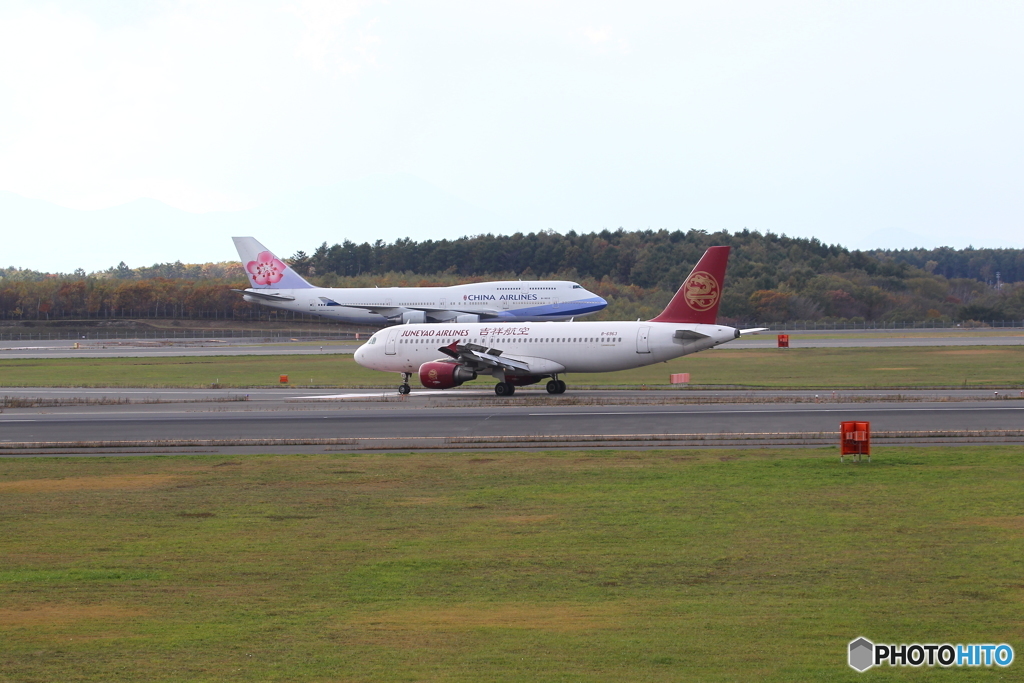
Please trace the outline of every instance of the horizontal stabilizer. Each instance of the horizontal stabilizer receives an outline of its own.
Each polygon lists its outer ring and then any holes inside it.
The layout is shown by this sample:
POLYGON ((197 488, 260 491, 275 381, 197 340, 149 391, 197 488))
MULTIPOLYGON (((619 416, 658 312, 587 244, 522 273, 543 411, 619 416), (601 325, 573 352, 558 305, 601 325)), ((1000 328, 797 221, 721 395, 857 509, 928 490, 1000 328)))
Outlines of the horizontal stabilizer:
POLYGON ((272 294, 249 290, 232 289, 232 291, 243 293, 245 295, 251 296, 260 299, 270 301, 294 301, 296 297, 285 295, 272 294))
POLYGON ((769 328, 749 328, 747 329, 740 330, 740 335, 757 334, 765 331, 769 331, 769 328))
POLYGON ((708 338, 708 335, 703 334, 692 330, 676 330, 674 334, 674 338, 690 341, 696 341, 708 338))

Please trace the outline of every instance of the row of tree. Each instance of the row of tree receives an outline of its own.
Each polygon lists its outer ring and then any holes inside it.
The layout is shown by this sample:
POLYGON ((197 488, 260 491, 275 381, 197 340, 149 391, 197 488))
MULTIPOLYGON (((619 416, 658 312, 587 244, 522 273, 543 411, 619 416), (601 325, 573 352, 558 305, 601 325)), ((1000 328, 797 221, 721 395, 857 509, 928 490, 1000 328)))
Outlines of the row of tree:
POLYGON ((737 233, 693 231, 629 231, 621 230, 582 234, 545 232, 508 235, 481 235, 450 240, 414 242, 408 239, 357 244, 348 240, 329 246, 325 241, 309 255, 300 251, 291 258, 298 272, 347 276, 393 272, 431 273, 452 272, 465 277, 507 272, 537 277, 575 270, 580 277, 605 278, 644 286, 671 287, 685 269, 708 245, 725 244, 734 247, 730 267, 751 275, 750 268, 761 270, 767 285, 796 265, 806 266, 819 273, 844 271, 852 267, 874 274, 889 264, 904 264, 950 279, 968 278, 994 282, 999 272, 1003 283, 1024 281, 1024 249, 950 249, 854 252, 838 245, 826 245, 815 239, 794 238, 745 230, 737 233))
POLYGON ((412 274, 445 273, 466 278, 488 277, 561 278, 578 280, 612 302, 601 316, 611 318, 656 314, 709 245, 730 245, 732 250, 721 314, 726 320, 777 322, 792 320, 1024 320, 1024 249, 949 249, 860 252, 810 239, 752 232, 606 231, 584 234, 543 232, 505 236, 485 235, 449 240, 414 242, 410 240, 356 244, 347 240, 329 247, 325 242, 310 255, 300 251, 289 260, 296 269, 331 287, 397 272, 412 274))
MULTIPOLYGON (((609 306, 597 318, 626 319, 656 315, 707 247, 721 243, 733 246, 720 316, 736 323, 835 320, 899 321, 942 320, 1024 320, 1024 250, 926 250, 859 252, 815 240, 744 231, 735 234, 721 233, 617 230, 586 234, 545 232, 504 236, 485 235, 454 240, 323 244, 310 255, 300 251, 287 260, 299 272, 320 286, 432 286, 479 280, 557 278, 575 280, 609 300, 609 306)), ((96 274, 53 275, 14 269, 0 270, 0 318, 93 317, 250 317, 256 309, 230 289, 246 287, 240 263, 196 264, 173 263, 133 269, 123 264, 96 274)))
POLYGON ((0 319, 19 320, 83 319, 100 318, 218 318, 250 317, 258 308, 243 301, 240 295, 230 289, 244 287, 244 282, 207 281, 158 279, 140 280, 122 280, 89 276, 78 279, 71 276, 46 278, 39 280, 0 280, 0 319))

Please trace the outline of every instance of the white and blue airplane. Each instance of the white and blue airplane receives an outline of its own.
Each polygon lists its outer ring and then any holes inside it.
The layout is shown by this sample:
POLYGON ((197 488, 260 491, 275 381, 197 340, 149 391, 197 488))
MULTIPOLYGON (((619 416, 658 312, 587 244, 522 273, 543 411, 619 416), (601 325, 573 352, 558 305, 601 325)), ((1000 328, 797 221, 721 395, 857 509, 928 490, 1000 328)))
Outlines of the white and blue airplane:
POLYGON ((403 374, 399 393, 410 393, 409 378, 415 372, 424 388, 439 389, 453 388, 484 374, 499 380, 494 389, 498 396, 512 396, 517 386, 535 384, 547 378, 546 390, 552 394, 565 393, 566 384, 558 375, 580 372, 590 373, 620 371, 662 362, 717 346, 765 328, 742 330, 716 323, 730 247, 716 246, 707 250, 662 313, 649 321, 551 322, 529 324, 487 323, 438 325, 401 325, 377 332, 355 352, 354 361, 367 368, 403 374))
POLYGON ((290 311, 316 315, 346 323, 379 327, 398 324, 429 323, 531 322, 570 319, 598 311, 608 306, 606 300, 570 281, 504 281, 475 283, 444 287, 330 288, 314 287, 253 237, 232 237, 251 286, 240 291, 246 301, 290 311))

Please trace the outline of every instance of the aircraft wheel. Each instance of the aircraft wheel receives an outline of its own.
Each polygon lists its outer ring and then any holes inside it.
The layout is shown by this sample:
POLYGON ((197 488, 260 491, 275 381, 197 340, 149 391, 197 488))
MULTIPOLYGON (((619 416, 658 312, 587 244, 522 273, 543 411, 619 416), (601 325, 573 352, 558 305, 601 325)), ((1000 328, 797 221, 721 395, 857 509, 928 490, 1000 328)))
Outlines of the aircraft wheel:
POLYGON ((406 384, 404 384, 399 386, 399 394, 404 395, 406 395, 410 393, 411 389, 410 385, 406 384))
POLYGON ((495 387, 494 391, 497 396, 510 396, 514 394, 515 388, 512 384, 505 382, 499 382, 495 387))
POLYGON ((567 386, 565 382, 561 380, 558 380, 558 393, 560 394, 564 394, 567 388, 567 386))
POLYGON ((546 389, 549 394, 556 394, 560 393, 560 385, 558 380, 550 380, 546 385, 546 389))

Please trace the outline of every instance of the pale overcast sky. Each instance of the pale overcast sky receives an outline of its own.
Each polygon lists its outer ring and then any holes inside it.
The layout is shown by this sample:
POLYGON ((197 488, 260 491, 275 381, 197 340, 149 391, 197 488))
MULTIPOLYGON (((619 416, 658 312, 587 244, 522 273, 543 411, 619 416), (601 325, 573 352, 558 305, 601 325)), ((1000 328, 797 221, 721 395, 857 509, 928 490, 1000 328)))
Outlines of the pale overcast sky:
MULTIPOLYGON (((495 218, 493 231, 637 228, 768 230, 857 246, 916 237, 927 244, 1024 247, 1024 2, 563 2, 245 1, 0 0, 0 190, 78 210, 96 210, 148 197, 188 212, 252 210, 282 196, 374 177, 413 176, 495 218)), ((280 248, 280 252, 374 235, 354 226, 280 248)), ((430 227, 404 224, 377 235, 431 238, 430 227)), ((178 259, 160 234, 139 234, 142 243, 163 244, 154 261, 178 259)), ((3 264, 40 266, 30 255, 4 249, 3 264)), ((67 226, 59 218, 46 225, 58 242, 67 226)), ((232 257, 221 243, 207 258, 232 257)))

